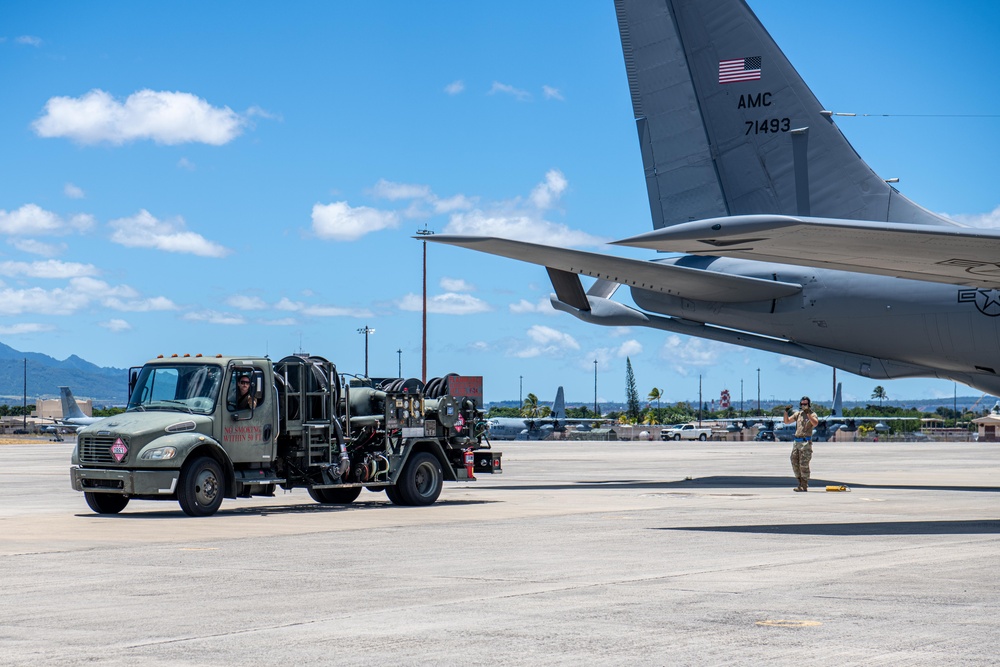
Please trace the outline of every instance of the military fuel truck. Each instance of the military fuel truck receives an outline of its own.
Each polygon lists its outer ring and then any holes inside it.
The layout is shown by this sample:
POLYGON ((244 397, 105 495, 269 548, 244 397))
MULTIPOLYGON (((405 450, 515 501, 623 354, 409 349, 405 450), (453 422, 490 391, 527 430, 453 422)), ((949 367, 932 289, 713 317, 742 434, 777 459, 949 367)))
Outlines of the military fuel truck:
POLYGON ((502 473, 501 453, 492 451, 482 437, 487 428, 482 415, 482 377, 450 375, 423 383, 417 379, 342 379, 333 363, 321 357, 301 353, 273 362, 265 357, 162 356, 129 371, 129 402, 125 412, 80 429, 72 458, 71 481, 93 511, 102 514, 120 513, 131 500, 176 500, 188 516, 210 516, 218 510, 224 498, 272 497, 277 489, 305 488, 313 500, 325 504, 345 504, 354 501, 363 490, 382 492, 396 505, 430 505, 438 499, 443 481, 475 480, 474 473, 502 473))

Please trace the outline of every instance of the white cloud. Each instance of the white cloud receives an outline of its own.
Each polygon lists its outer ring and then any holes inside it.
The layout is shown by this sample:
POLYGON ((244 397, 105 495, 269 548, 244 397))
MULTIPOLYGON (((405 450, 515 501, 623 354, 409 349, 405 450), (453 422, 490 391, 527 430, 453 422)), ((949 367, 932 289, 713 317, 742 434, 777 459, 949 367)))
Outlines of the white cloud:
POLYGON ((540 325, 534 325, 526 333, 532 344, 514 350, 512 355, 521 358, 531 358, 541 356, 559 356, 569 350, 580 350, 580 344, 570 335, 559 331, 553 328, 540 325))
POLYGON ((548 209, 559 199, 568 186, 568 182, 562 172, 555 169, 546 172, 545 181, 537 185, 532 191, 530 197, 531 202, 540 209, 548 209))
POLYGON ((25 313, 35 313, 69 315, 88 308, 95 302, 106 308, 129 311, 165 310, 177 308, 165 297, 144 298, 134 289, 126 285, 113 286, 103 281, 87 276, 71 278, 66 286, 49 290, 37 287, 22 289, 5 288, 0 290, 0 315, 17 315, 25 313))
POLYGON ((778 360, 779 365, 798 370, 816 369, 822 367, 822 365, 816 362, 810 360, 797 358, 796 357, 780 356, 778 360))
POLYGON ((237 295, 233 295, 226 299, 227 305, 240 310, 262 310, 267 308, 267 303, 261 298, 253 296, 237 295))
POLYGON ((56 235, 86 231, 94 225, 94 217, 86 214, 76 214, 67 219, 33 204, 25 204, 18 209, 10 212, 0 209, 0 233, 15 235, 56 235))
POLYGON ((312 317, 350 317, 363 318, 372 317, 373 313, 369 309, 345 307, 328 305, 311 305, 300 302, 292 301, 286 297, 284 297, 274 305, 275 309, 284 311, 301 313, 301 314, 312 317))
POLYGON ((300 311, 304 306, 304 304, 300 302, 294 302, 285 297, 283 297, 274 307, 280 310, 291 311, 300 311))
POLYGON ((474 286, 466 282, 465 279, 444 277, 440 281, 440 285, 445 291, 452 292, 469 292, 475 290, 474 286))
MULTIPOLYGON (((427 313, 455 315, 466 315, 491 311, 489 304, 469 294, 447 293, 428 297, 427 313)), ((406 311, 422 311, 423 305, 422 296, 417 294, 407 294, 397 302, 400 309, 406 311)))
POLYGON ((24 277, 58 279, 65 279, 95 275, 99 272, 94 265, 69 262, 64 262, 57 260, 44 260, 46 261, 26 262, 12 261, 0 262, 0 275, 12 277, 24 277))
POLYGON ((499 93, 512 96, 519 101, 526 101, 531 99, 531 94, 527 91, 516 88, 510 85, 494 81, 491 88, 487 94, 492 95, 499 93))
POLYGON ((366 318, 374 316, 371 311, 366 309, 352 308, 324 305, 315 305, 302 308, 300 312, 304 315, 314 317, 345 317, 366 318))
POLYGON ((559 170, 549 170, 544 181, 533 188, 529 198, 531 205, 527 206, 519 199, 498 202, 491 206, 452 214, 443 232, 451 234, 500 237, 560 247, 591 246, 604 244, 604 240, 586 233, 573 230, 562 224, 550 222, 542 217, 543 211, 552 207, 566 190, 568 182, 559 170))
POLYGON ((586 233, 573 230, 562 224, 547 221, 534 215, 513 213, 483 211, 478 209, 467 213, 452 214, 444 232, 450 234, 485 236, 492 236, 561 247, 589 246, 600 245, 605 241, 586 233))
POLYGON ((1000 227, 1000 206, 987 213, 975 214, 957 214, 953 215, 947 214, 942 214, 956 221, 973 227, 994 228, 1000 227))
POLYGON ((319 238, 341 241, 357 240, 366 234, 388 228, 396 228, 399 223, 399 215, 392 211, 383 211, 365 206, 353 207, 342 201, 326 205, 317 203, 313 206, 312 213, 313 230, 319 238))
POLYGON ((551 99, 560 101, 564 101, 565 99, 561 93, 557 88, 546 85, 543 85, 543 95, 545 99, 551 99))
POLYGON ((102 304, 107 307, 117 310, 128 312, 147 312, 154 311, 175 310, 179 307, 166 297, 154 297, 146 299, 123 299, 116 297, 110 297, 102 300, 102 304))
POLYGON ((475 200, 460 194, 452 197, 440 199, 435 197, 432 202, 435 214, 448 213, 459 210, 467 210, 471 208, 475 205, 475 200))
POLYGON ((518 303, 509 304, 509 308, 510 312, 518 314, 537 314, 554 315, 558 313, 552 306, 549 298, 544 297, 534 304, 522 298, 518 303))
POLYGON ((41 242, 33 239, 9 238, 7 242, 18 250, 24 253, 32 254, 47 257, 53 257, 64 252, 67 248, 67 244, 50 244, 41 242))
POLYGON ((633 339, 624 342, 619 346, 615 352, 615 355, 620 358, 623 358, 640 354, 643 350, 642 344, 633 339))
POLYGON ((194 171, 197 169, 196 165, 187 158, 182 156, 177 163, 177 167, 189 171, 194 171))
POLYGON ((100 326, 114 332, 120 332, 130 330, 132 329, 131 325, 126 321, 122 319, 111 319, 107 321, 99 323, 100 326))
POLYGON ((19 323, 14 325, 0 326, 0 335, 15 335, 32 334, 54 330, 55 326, 37 323, 19 323))
POLYGON ((181 318, 188 321, 205 322, 210 324, 225 325, 242 325, 246 324, 246 320, 242 316, 211 310, 192 312, 185 313, 181 318))
POLYGON ((428 199, 431 195, 431 191, 428 185, 408 184, 391 182, 381 178, 371 189, 371 193, 374 197, 394 201, 404 199, 428 199))
POLYGON ((692 367, 703 367, 715 365, 727 349, 727 345, 719 342, 690 337, 686 338, 671 334, 664 342, 659 353, 660 358, 670 362, 677 373, 686 377, 690 372, 692 367))
POLYGON ((450 83, 444 88, 444 92, 450 95, 456 95, 464 91, 465 87, 463 80, 457 80, 450 83))
POLYGON ((85 145, 106 142, 118 145, 133 141, 147 139, 159 144, 173 145, 191 142, 220 145, 230 142, 242 133, 246 120, 228 107, 212 107, 208 102, 190 93, 144 90, 133 93, 123 103, 104 91, 95 89, 78 98, 54 97, 47 101, 43 114, 31 124, 35 132, 45 138, 64 137, 85 145))
POLYGON ((158 220, 143 208, 136 216, 114 220, 108 224, 114 231, 111 236, 111 241, 127 247, 152 248, 168 252, 191 254, 207 257, 226 257, 232 250, 208 240, 199 234, 185 230, 183 218, 178 217, 172 220, 158 220))
POLYGON ((36 36, 26 35, 21 36, 17 36, 14 40, 16 44, 32 46, 37 47, 42 44, 42 39, 36 36))
POLYGON ((298 320, 288 317, 290 318, 282 318, 267 320, 258 320, 258 323, 267 326, 293 326, 298 324, 298 320))
POLYGON ((67 182, 64 186, 64 195, 72 199, 81 199, 85 197, 84 191, 79 187, 72 183, 67 182))

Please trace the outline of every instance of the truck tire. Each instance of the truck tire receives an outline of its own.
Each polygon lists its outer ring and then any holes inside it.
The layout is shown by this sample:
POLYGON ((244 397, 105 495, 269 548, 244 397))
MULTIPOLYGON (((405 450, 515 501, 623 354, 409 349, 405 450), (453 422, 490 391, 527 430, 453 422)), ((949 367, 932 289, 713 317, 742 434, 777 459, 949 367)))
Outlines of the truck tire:
POLYGON ((443 473, 440 462, 435 456, 427 452, 421 452, 412 456, 403 470, 397 482, 397 491, 406 505, 419 506, 426 506, 434 503, 440 495, 443 484, 443 473))
POLYGON ((396 486, 385 486, 385 492, 390 502, 395 505, 406 505, 401 496, 396 486))
POLYGON ((216 461, 209 457, 199 457, 189 463, 182 472, 177 493, 178 501, 185 514, 194 517, 205 517, 213 514, 220 508, 224 495, 225 480, 222 469, 216 461))
POLYGON ((679 441, 681 440, 681 436, 680 434, 676 434, 673 436, 673 440, 675 441, 679 441))
POLYGON ((85 492, 84 494, 87 504, 95 513, 102 514, 116 514, 121 512, 127 505, 129 501, 128 497, 123 495, 104 493, 85 492))
POLYGON ((348 504, 354 501, 360 495, 361 487, 349 487, 345 488, 326 488, 316 489, 312 488, 308 489, 309 495, 317 502, 323 504, 348 504))
POLYGON ((699 435, 699 440, 704 442, 705 441, 707 440, 707 435, 703 433, 699 435))

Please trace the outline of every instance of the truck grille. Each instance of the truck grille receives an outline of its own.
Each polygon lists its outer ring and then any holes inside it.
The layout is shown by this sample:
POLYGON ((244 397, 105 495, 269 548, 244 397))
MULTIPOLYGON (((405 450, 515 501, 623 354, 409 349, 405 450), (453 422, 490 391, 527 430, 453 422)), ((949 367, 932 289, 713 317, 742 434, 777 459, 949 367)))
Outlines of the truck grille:
MULTIPOLYGON (((82 463, 87 464, 112 465, 122 465, 128 462, 131 451, 119 463, 111 452, 111 448, 119 436, 81 436, 79 443, 80 458, 82 463)), ((121 439, 128 446, 127 440, 121 439)))

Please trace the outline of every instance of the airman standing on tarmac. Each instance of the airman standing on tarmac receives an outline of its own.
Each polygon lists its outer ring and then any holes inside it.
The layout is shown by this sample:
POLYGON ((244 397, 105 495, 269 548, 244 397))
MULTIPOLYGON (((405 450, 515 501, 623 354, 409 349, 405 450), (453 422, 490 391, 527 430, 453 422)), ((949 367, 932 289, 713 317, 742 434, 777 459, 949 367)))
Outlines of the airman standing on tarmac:
POLYGON ((804 395, 800 401, 800 410, 789 415, 790 406, 784 409, 784 424, 796 423, 796 428, 791 456, 791 466, 799 485, 793 491, 800 492, 808 492, 808 483, 810 475, 810 462, 812 455, 812 436, 813 430, 818 424, 818 418, 811 408, 811 399, 804 395))

